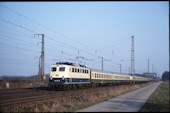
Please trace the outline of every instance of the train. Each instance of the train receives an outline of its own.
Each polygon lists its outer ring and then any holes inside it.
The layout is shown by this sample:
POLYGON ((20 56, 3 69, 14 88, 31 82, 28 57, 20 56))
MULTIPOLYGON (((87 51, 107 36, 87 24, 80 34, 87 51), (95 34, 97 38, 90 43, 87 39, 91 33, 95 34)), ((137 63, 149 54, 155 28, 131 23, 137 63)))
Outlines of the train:
POLYGON ((57 63, 50 66, 50 70, 49 85, 50 88, 63 88, 63 89, 72 87, 72 88, 76 87, 97 86, 106 85, 125 84, 140 83, 147 82, 151 81, 151 78, 149 78, 145 77, 126 74, 111 72, 105 71, 89 68, 83 65, 73 63, 69 62, 57 62, 57 63))

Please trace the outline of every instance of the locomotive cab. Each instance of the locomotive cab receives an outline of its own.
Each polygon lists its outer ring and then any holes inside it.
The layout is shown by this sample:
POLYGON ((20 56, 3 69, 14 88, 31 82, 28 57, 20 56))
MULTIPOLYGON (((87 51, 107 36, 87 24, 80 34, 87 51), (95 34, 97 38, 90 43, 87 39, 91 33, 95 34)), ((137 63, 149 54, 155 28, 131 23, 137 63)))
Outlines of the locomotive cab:
POLYGON ((65 80, 66 77, 67 79, 67 74, 66 74, 68 70, 68 67, 64 65, 52 65, 50 69, 50 72, 49 85, 53 87, 54 86, 60 86, 64 84, 65 80))

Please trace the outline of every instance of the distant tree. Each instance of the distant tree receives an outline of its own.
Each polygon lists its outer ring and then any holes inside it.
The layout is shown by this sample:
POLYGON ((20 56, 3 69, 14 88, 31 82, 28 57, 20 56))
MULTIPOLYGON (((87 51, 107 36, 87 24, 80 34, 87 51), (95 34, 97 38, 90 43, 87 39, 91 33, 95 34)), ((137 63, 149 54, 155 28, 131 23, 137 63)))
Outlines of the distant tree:
POLYGON ((162 76, 162 79, 163 81, 170 80, 170 72, 166 71, 165 71, 162 76))

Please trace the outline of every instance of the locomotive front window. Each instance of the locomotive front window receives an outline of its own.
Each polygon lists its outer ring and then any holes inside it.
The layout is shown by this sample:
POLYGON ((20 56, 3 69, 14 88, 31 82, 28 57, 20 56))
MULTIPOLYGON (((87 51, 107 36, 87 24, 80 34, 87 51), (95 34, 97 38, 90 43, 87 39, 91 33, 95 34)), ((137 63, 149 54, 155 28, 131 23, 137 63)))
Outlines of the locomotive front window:
POLYGON ((56 67, 52 67, 52 72, 54 72, 58 69, 56 67))
POLYGON ((61 67, 60 66, 59 71, 65 71, 65 67, 61 67))

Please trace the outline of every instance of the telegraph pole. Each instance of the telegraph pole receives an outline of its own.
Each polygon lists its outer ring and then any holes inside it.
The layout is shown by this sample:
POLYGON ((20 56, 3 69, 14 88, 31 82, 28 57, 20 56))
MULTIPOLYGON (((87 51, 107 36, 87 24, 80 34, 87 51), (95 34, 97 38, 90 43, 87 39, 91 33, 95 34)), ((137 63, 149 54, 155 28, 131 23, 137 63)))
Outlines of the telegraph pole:
POLYGON ((149 57, 148 59, 148 74, 149 72, 149 57))
POLYGON ((119 64, 120 66, 120 74, 121 72, 121 64, 119 64))
MULTIPOLYGON (((131 76, 133 77, 135 73, 135 64, 134 61, 135 63, 134 54, 134 36, 132 36, 131 50, 131 76)), ((136 82, 134 81, 133 81, 134 83, 136 82)))
POLYGON ((134 54, 134 36, 132 36, 132 41, 131 45, 132 43, 131 48, 131 75, 133 76, 135 73, 135 65, 134 61, 135 63, 134 54))
POLYGON ((98 57, 102 59, 102 72, 103 70, 103 57, 98 57))
POLYGON ((107 61, 111 61, 107 59, 102 58, 104 57, 98 57, 102 59, 102 69, 101 69, 103 72, 103 62, 104 60, 107 61))
POLYGON ((44 76, 45 78, 45 72, 43 71, 45 71, 44 67, 45 67, 44 63, 45 65, 45 61, 44 58, 45 60, 44 49, 44 34, 33 34, 35 35, 33 36, 38 35, 38 36, 41 35, 42 37, 42 43, 41 52, 40 59, 41 59, 39 63, 41 64, 39 67, 39 74, 41 82, 43 79, 44 76))
POLYGON ((39 68, 38 75, 38 79, 41 80, 41 73, 42 75, 41 64, 40 66, 41 62, 41 55, 39 58, 39 68))

